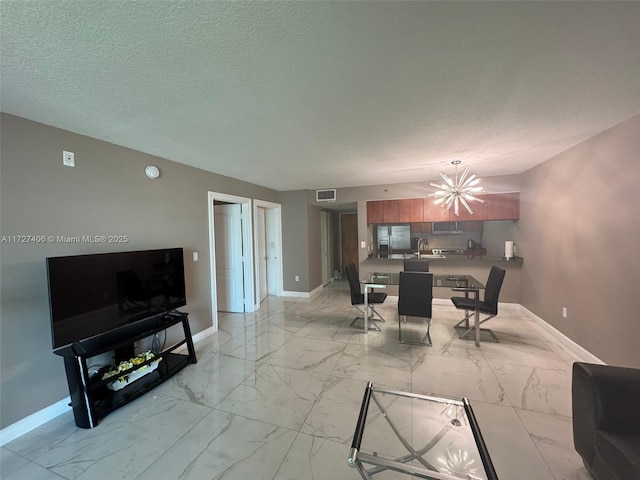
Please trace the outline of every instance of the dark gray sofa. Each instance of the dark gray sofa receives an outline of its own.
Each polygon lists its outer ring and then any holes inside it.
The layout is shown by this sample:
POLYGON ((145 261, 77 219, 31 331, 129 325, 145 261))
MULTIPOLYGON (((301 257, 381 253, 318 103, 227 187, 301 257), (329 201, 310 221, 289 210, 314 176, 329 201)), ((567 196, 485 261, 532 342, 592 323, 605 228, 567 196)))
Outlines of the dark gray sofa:
POLYGON ((596 480, 640 480, 640 369, 593 364, 577 362, 573 365, 572 388, 573 431, 575 449, 581 456, 586 467, 596 480))

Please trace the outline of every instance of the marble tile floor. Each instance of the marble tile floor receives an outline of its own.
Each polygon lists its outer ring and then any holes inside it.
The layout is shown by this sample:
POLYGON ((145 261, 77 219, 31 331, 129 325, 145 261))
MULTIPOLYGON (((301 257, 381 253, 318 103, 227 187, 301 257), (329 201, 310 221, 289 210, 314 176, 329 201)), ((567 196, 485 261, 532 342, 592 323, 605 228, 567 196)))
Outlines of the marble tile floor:
MULTIPOLYGON (((571 418, 571 365, 576 359, 552 337, 516 309, 504 309, 488 324, 499 337, 501 343, 482 343, 479 349, 473 342, 458 339, 452 327, 461 315, 452 306, 435 304, 431 330, 433 348, 398 344, 396 302, 390 297, 379 310, 387 320, 379 332, 363 333, 348 326, 357 312, 351 307, 346 282, 335 282, 310 299, 268 297, 257 312, 249 314, 220 314, 220 331, 196 344, 198 361, 158 388, 106 417, 92 431, 76 428, 70 411, 1 448, 1 477, 6 480, 95 479, 355 480, 361 477, 345 463, 366 382, 406 391, 470 398, 500 480, 577 480, 590 478, 573 448, 571 418)), ((394 473, 376 475, 379 479, 400 478, 394 473)))

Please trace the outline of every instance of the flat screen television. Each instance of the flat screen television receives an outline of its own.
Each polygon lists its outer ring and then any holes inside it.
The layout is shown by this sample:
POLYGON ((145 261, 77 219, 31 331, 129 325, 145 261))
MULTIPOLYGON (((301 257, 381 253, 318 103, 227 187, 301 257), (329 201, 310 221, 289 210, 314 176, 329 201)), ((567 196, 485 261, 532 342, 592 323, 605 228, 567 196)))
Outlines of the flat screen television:
POLYGON ((55 350, 175 309, 186 304, 183 251, 182 247, 165 249, 56 257, 46 258, 47 267, 53 346, 55 350))

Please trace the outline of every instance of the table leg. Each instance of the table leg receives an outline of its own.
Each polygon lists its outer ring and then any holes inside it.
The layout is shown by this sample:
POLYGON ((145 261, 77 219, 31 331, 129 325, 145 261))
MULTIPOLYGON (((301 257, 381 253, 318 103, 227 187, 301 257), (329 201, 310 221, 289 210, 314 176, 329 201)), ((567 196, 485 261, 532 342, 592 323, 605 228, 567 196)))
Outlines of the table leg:
POLYGON ((364 326, 364 333, 368 335, 368 318, 369 314, 368 305, 368 287, 366 284, 364 287, 364 316, 363 320, 364 326))
POLYGON ((475 338, 475 342, 476 346, 480 347, 480 314, 478 309, 479 305, 479 296, 478 292, 476 292, 475 297, 475 309, 474 316, 475 338))

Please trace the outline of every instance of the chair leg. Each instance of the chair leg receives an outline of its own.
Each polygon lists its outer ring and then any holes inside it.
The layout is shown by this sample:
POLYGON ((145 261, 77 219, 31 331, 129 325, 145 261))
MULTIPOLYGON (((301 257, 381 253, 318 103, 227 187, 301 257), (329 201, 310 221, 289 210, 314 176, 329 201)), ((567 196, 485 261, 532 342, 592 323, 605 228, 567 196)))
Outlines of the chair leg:
MULTIPOLYGON (((354 328, 356 328, 362 331, 364 327, 363 323, 364 321, 364 317, 355 317, 351 323, 350 326, 354 328), (357 323, 355 322, 363 322, 358 325, 354 325, 357 323)), ((371 317, 369 319, 368 326, 368 330, 373 331, 381 331, 380 327, 375 323, 371 317)))
MULTIPOLYGON (((467 315, 459 322, 453 328, 458 332, 463 332, 459 334, 459 338, 469 340, 475 340, 475 335, 468 335, 475 330, 475 325, 469 325, 469 315, 467 315), (459 325, 464 322, 467 323, 463 326, 459 325)), ((492 330, 485 328, 480 328, 480 334, 484 333, 487 335, 481 340, 487 341, 496 342, 500 343, 498 337, 494 334, 492 330)), ((492 315, 485 318, 479 322, 479 325, 495 317, 495 315, 492 315)), ((467 313, 471 313, 472 316, 474 312, 466 311, 467 313)))
POLYGON ((376 315, 377 317, 378 318, 374 321, 380 321, 378 322, 386 323, 385 319, 377 312, 372 304, 369 304, 370 310, 370 318, 375 319, 376 315))
MULTIPOLYGON (((369 318, 375 321, 379 321, 383 323, 385 323, 385 321, 383 317, 377 312, 372 304, 368 304, 369 312, 369 318), (377 320, 376 318, 377 315, 377 320)), ((353 305, 353 307, 357 309, 363 316, 364 314, 364 310, 357 305, 353 305)))
POLYGON ((402 335, 402 325, 403 323, 407 324, 405 315, 399 315, 398 319, 399 333, 399 343, 413 345, 432 346, 432 343, 430 335, 430 328, 431 318, 426 318, 427 324, 427 331, 422 341, 409 341, 404 339, 402 335))
POLYGON ((465 310, 465 317, 459 322, 454 326, 454 328, 458 328, 463 323, 465 324, 463 328, 470 328, 469 319, 473 316, 474 312, 473 311, 465 310))
MULTIPOLYGON (((376 325, 375 321, 379 321, 373 315, 370 308, 369 320, 368 325, 368 330, 373 331, 381 331, 381 329, 376 325)), ((351 327, 356 328, 363 330, 364 326, 363 324, 364 320, 364 317, 358 316, 353 319, 350 325, 351 327), (353 325, 357 322, 361 322, 360 325, 353 325)), ((357 309, 363 316, 365 311, 357 305, 352 306, 357 309)))

